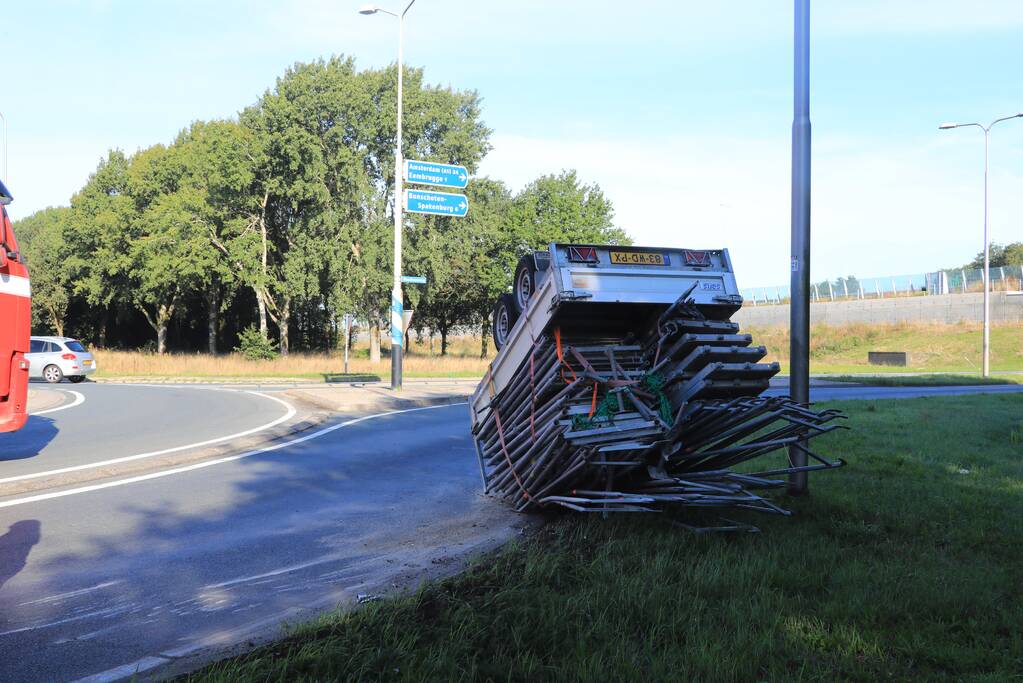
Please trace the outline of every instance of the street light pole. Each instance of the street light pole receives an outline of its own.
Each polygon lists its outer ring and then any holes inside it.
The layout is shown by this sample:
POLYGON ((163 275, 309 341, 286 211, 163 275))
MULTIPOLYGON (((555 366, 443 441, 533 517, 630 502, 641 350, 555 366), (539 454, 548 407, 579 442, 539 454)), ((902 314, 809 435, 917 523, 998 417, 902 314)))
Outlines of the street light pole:
POLYGON ((367 5, 360 8, 359 13, 367 15, 379 12, 391 15, 398 19, 397 94, 397 116, 395 150, 394 213, 394 251, 392 296, 390 310, 391 344, 391 389, 400 389, 402 385, 402 370, 404 337, 403 314, 403 296, 401 279, 402 259, 403 176, 402 139, 403 83, 403 36, 405 16, 416 0, 411 0, 399 14, 377 6, 367 5))
MULTIPOLYGON (((809 346, 810 240, 811 126, 809 108, 809 64, 810 0, 795 0, 794 43, 794 108, 792 130, 790 326, 790 398, 801 404, 809 404, 809 346)), ((808 493, 808 478, 805 470, 789 474, 788 492, 794 496, 808 493)), ((806 441, 789 446, 789 463, 795 467, 804 467, 808 463, 806 441)))
POLYGON ((983 231, 984 251, 983 282, 983 331, 982 354, 982 376, 986 378, 990 373, 990 254, 988 234, 988 187, 989 165, 989 137, 990 129, 997 123, 1011 119, 1023 117, 1023 111, 1017 114, 997 119, 992 122, 986 127, 978 123, 946 123, 939 126, 940 131, 962 127, 977 127, 982 129, 984 133, 984 208, 983 231))

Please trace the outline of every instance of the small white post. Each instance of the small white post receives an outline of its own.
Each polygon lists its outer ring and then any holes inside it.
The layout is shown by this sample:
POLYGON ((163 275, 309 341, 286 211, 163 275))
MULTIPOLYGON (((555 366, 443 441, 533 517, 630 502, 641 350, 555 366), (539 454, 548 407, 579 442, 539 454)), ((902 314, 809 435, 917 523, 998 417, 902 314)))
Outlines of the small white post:
POLYGON ((350 341, 351 319, 349 314, 344 314, 344 374, 348 375, 349 363, 349 351, 350 341))

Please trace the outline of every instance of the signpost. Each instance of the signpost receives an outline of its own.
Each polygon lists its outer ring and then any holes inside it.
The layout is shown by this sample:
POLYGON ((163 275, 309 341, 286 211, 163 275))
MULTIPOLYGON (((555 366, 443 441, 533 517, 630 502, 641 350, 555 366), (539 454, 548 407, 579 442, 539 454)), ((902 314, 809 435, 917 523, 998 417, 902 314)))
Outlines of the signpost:
POLYGON ((405 180, 411 183, 434 185, 448 188, 461 189, 467 186, 469 175, 465 166, 410 160, 404 160, 404 174, 405 180))
POLYGON ((417 190, 410 189, 405 192, 405 210, 412 213, 461 217, 466 216, 468 209, 468 199, 465 195, 441 192, 417 190))
POLYGON ((428 282, 425 276, 413 276, 405 275, 401 277, 402 283, 407 284, 415 284, 424 285, 428 282))

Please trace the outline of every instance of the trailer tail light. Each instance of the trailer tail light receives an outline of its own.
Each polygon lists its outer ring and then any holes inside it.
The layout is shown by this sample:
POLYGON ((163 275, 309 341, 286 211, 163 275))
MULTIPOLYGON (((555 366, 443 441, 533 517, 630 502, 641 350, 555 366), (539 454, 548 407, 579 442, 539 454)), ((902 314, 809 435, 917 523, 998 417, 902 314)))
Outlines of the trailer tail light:
POLYGON ((65 360, 76 360, 77 358, 76 354, 70 353, 66 353, 62 354, 61 358, 65 360))
POLYGON ((685 265, 696 266, 707 266, 711 265, 710 253, 707 251, 703 251, 683 250, 685 265))
POLYGON ((570 246, 568 249, 568 259, 572 262, 595 263, 599 262, 597 250, 595 247, 584 247, 570 246))

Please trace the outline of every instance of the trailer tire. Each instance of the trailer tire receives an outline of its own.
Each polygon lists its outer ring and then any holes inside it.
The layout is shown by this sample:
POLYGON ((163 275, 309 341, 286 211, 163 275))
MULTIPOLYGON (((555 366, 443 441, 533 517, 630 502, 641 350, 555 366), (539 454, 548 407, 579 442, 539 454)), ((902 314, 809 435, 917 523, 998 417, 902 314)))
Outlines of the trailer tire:
POLYGON ((513 298, 516 314, 521 314, 527 306, 530 298, 536 290, 538 274, 533 253, 521 257, 515 271, 513 282, 513 298))
POLYGON ((506 343, 508 336, 518 317, 518 313, 515 309, 515 298, 510 294, 505 293, 500 296, 494 306, 492 321, 492 331, 495 347, 499 351, 506 343))

